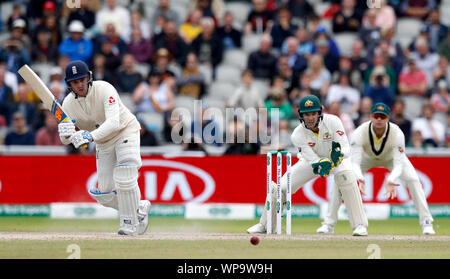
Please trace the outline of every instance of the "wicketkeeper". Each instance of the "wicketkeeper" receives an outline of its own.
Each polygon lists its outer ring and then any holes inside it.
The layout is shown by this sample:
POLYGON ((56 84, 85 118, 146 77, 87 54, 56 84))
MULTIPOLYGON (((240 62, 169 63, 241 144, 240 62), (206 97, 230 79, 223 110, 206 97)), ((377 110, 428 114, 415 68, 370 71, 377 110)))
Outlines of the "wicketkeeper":
MULTIPOLYGON (((358 127, 352 134, 351 145, 353 169, 358 179, 360 189, 364 194, 365 186, 364 173, 373 167, 385 167, 390 171, 390 175, 387 177, 385 185, 385 193, 392 199, 396 197, 396 191, 395 187, 400 185, 396 181, 398 177, 408 188, 419 216, 419 220, 424 235, 431 235, 435 234, 432 223, 433 219, 428 207, 424 192, 418 176, 414 168, 405 154, 405 138, 403 133, 397 125, 389 121, 390 113, 389 107, 382 103, 376 103, 371 110, 371 119, 358 127)), ((333 233, 338 216, 338 209, 342 202, 342 198, 341 193, 334 188, 331 195, 328 206, 328 210, 321 227, 316 231, 319 233, 333 233)))
POLYGON ((77 148, 91 142, 96 142, 96 157, 98 180, 98 189, 90 189, 89 194, 101 204, 119 210, 120 220, 119 234, 126 235, 143 234, 148 226, 148 216, 151 204, 146 200, 141 200, 140 190, 137 182, 138 178, 138 171, 142 164, 140 154, 140 125, 135 117, 122 103, 116 90, 110 83, 103 81, 92 81, 92 74, 85 63, 81 61, 74 61, 69 64, 65 71, 65 80, 71 93, 64 100, 62 105, 64 110, 80 130, 76 132, 74 123, 60 123, 58 129, 61 140, 66 145, 71 143, 77 148))
MULTIPOLYGON (((328 114, 323 114, 321 102, 315 95, 309 95, 304 97, 300 100, 299 109, 300 125, 296 127, 291 136, 291 140, 301 153, 301 159, 291 168, 292 189, 292 193, 294 193, 307 182, 317 176, 325 177, 334 174, 335 185, 341 193, 349 213, 350 224, 352 228, 354 236, 367 236, 368 221, 364 211, 361 196, 358 188, 357 181, 352 169, 349 144, 341 121, 338 117, 328 114)), ((259 223, 251 227, 246 231, 249 233, 266 233, 267 214, 265 209, 259 223)), ((282 204, 285 204, 286 196, 287 178, 285 173, 282 178, 281 182, 282 198, 282 204)), ((273 182, 272 204, 276 204, 276 197, 277 185, 273 182)), ((272 207, 272 220, 275 220, 276 212, 275 207, 272 207)))

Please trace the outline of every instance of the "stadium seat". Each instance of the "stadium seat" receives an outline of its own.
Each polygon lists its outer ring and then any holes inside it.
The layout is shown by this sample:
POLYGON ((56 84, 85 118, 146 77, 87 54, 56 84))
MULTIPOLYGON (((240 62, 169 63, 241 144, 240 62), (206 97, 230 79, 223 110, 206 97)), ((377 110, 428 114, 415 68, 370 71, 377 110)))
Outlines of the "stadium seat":
POLYGON ((422 113, 423 99, 418 97, 412 96, 403 96, 403 98, 402 98, 405 103, 405 117, 412 120, 420 116, 422 113))
POLYGON ((352 48, 352 44, 358 39, 358 35, 354 33, 346 32, 344 33, 340 33, 333 36, 339 48, 341 55, 346 56, 351 56, 352 48))
POLYGON ((29 66, 39 75, 39 76, 45 84, 49 84, 50 78, 50 74, 51 70, 54 66, 52 64, 42 63, 34 63, 29 66))
POLYGON ((313 6, 314 10, 317 15, 321 16, 323 15, 325 11, 327 11, 330 6, 330 3, 328 2, 323 3, 323 2, 316 1, 313 6))
POLYGON ((133 113, 135 105, 132 98, 132 94, 128 93, 120 93, 120 98, 122 102, 125 106, 126 107, 133 113))
POLYGON ((8 27, 6 24, 7 21, 12 14, 13 12, 13 8, 14 2, 12 1, 1 1, 0 8, 1 15, 1 19, 4 25, 2 28, 4 31, 8 31, 8 27))
POLYGON ((244 70, 247 66, 248 54, 242 50, 238 49, 231 49, 226 51, 224 55, 224 59, 222 63, 226 65, 229 65, 237 67, 242 70, 244 70))
POLYGON ((442 3, 439 9, 440 13, 440 20, 442 24, 449 26, 450 24, 450 1, 445 1, 445 3, 442 3))
POLYGON ((264 101, 266 99, 268 95, 268 91, 270 86, 270 82, 256 79, 253 81, 253 85, 258 89, 258 92, 261 97, 264 101))
POLYGON ((164 126, 164 118, 162 113, 156 112, 141 112, 136 115, 138 119, 141 119, 145 124, 147 128, 148 129, 153 131, 157 134, 158 134, 163 130, 164 126))
POLYGON ((261 37, 263 35, 257 34, 247 34, 242 36, 242 48, 246 53, 250 53, 259 49, 261 37))
POLYGON ((328 34, 333 34, 332 21, 330 20, 323 19, 321 20, 319 25, 325 28, 328 34))
POLYGON ((175 99, 174 104, 175 102, 175 108, 183 108, 187 109, 193 116, 194 111, 194 108, 196 99, 192 97, 188 96, 176 96, 175 99))
POLYGON ((412 18, 399 18, 397 22, 396 38, 409 38, 411 39, 415 37, 419 34, 421 26, 424 24, 421 20, 412 18))
POLYGON ((238 68, 234 66, 220 64, 216 69, 216 81, 232 83, 234 85, 235 85, 239 84, 240 80, 241 70, 238 68))
POLYGON ((149 65, 144 63, 136 63, 135 66, 135 70, 141 74, 144 79, 146 79, 149 72, 149 65))
POLYGON ((433 118, 438 121, 445 127, 447 127, 447 114, 442 112, 436 112, 433 118))
POLYGON ((211 67, 206 65, 200 64, 199 67, 199 71, 204 75, 205 79, 205 83, 209 86, 211 84, 212 80, 212 71, 211 67))
POLYGON ((225 102, 231 97, 235 90, 235 86, 232 84, 225 82, 217 82, 219 81, 212 83, 209 92, 208 97, 209 97, 221 100, 225 102))
POLYGON ((242 29, 246 21, 251 8, 250 3, 246 2, 240 2, 236 1, 238 2, 232 2, 226 3, 225 11, 230 11, 233 15, 234 17, 234 21, 236 25, 237 29, 242 29))

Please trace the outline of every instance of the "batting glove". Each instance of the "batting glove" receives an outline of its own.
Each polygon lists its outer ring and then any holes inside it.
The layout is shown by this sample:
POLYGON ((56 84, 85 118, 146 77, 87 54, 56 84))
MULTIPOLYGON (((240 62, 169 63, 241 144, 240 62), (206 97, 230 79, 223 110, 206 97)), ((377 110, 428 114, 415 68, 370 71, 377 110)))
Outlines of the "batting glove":
POLYGON ((84 130, 80 130, 80 131, 75 132, 70 138, 71 143, 76 147, 74 148, 78 148, 83 145, 94 141, 92 136, 88 131, 84 130))
POLYGON ((71 121, 69 122, 62 122, 58 124, 58 131, 60 136, 66 138, 68 138, 74 134, 75 130, 75 126, 73 122, 71 121))

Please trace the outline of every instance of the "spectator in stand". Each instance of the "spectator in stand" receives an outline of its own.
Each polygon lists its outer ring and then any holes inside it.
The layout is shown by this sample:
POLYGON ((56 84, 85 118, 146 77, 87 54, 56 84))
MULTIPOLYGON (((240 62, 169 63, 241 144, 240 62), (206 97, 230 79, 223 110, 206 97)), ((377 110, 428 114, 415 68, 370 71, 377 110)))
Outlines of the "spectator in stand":
POLYGON ((405 109, 405 104, 403 100, 399 98, 397 99, 396 99, 392 107, 391 112, 391 116, 390 120, 394 123, 397 124, 404 134, 405 138, 405 143, 407 144, 410 142, 411 138, 411 130, 412 124, 410 120, 406 118, 404 113, 405 109))
POLYGON ((306 24, 309 18, 313 15, 315 15, 315 12, 313 6, 306 0, 289 0, 287 4, 287 6, 292 15, 292 17, 299 19, 303 22, 303 26, 306 26, 306 24))
MULTIPOLYGON (((438 50, 438 47, 441 42, 444 41, 447 36, 448 32, 448 27, 441 23, 439 9, 433 9, 430 13, 428 19, 427 18, 426 24, 429 28, 429 33, 430 41, 429 39, 430 44, 430 48, 434 50, 438 50)), ((444 15, 447 16, 449 15, 444 15)))
POLYGON ((391 28, 396 26, 396 15, 395 11, 393 7, 387 3, 387 0, 380 0, 379 2, 380 4, 380 8, 374 9, 367 9, 370 10, 376 10, 376 25, 381 28, 391 28))
POLYGON ((299 43, 297 38, 291 36, 286 39, 286 52, 284 53, 288 58, 289 67, 291 67, 293 71, 298 72, 302 72, 307 68, 307 64, 308 62, 305 56, 298 54, 298 49, 299 43))
POLYGON ((331 103, 336 102, 340 103, 340 107, 342 112, 348 114, 352 119, 356 119, 360 104, 360 92, 355 89, 352 84, 350 80, 350 73, 347 71, 340 71, 339 74, 337 83, 331 85, 328 92, 326 96, 325 103, 328 107, 331 103))
POLYGON ((339 56, 337 56, 333 53, 330 50, 330 48, 329 41, 326 40, 322 38, 321 39, 317 39, 315 42, 315 46, 317 51, 316 53, 322 57, 325 66, 331 74, 332 73, 333 73, 339 69, 339 56))
POLYGON ((429 45, 427 41, 422 38, 418 38, 415 43, 416 51, 411 53, 410 57, 415 60, 418 68, 424 71, 427 77, 427 84, 428 88, 432 88, 434 84, 433 81, 433 70, 438 67, 439 59, 439 55, 435 53, 431 53, 429 49, 429 45))
POLYGON ((117 78, 118 76, 117 84, 117 88, 120 93, 132 93, 143 80, 143 78, 141 74, 135 70, 136 61, 133 55, 128 53, 123 56, 122 60, 122 64, 118 71, 117 78))
MULTIPOLYGON (((37 34, 38 29, 46 29, 50 31, 50 39, 51 43, 56 45, 60 45, 63 39, 62 32, 56 16, 57 15, 49 15, 45 17, 44 16, 43 22, 37 26, 35 30, 34 29, 34 34, 37 34)), ((32 40, 34 42, 36 41, 36 37, 33 37, 32 40)))
POLYGON ((377 10, 375 9, 367 9, 362 24, 362 25, 359 31, 359 36, 364 43, 365 46, 371 45, 375 43, 379 40, 381 35, 380 34, 381 28, 377 24, 377 10))
POLYGON ((227 107, 238 108, 243 108, 245 111, 249 108, 256 108, 256 109, 265 107, 264 103, 258 88, 253 85, 253 75, 251 71, 247 69, 242 72, 241 77, 241 84, 239 85, 231 96, 227 103, 227 107))
POLYGON ((36 105, 32 102, 30 100, 28 95, 29 89, 30 91, 29 86, 25 83, 20 83, 18 89, 17 96, 16 100, 14 104, 11 108, 11 113, 13 114, 18 111, 22 113, 22 114, 25 118, 27 123, 32 127, 35 125, 38 118, 38 115, 36 105))
POLYGON ((432 10, 436 8, 436 4, 435 0, 404 0, 401 9, 403 16, 417 18, 421 20, 425 20, 428 15, 432 10))
POLYGON ((450 97, 448 89, 448 83, 444 80, 442 79, 437 82, 437 89, 432 95, 430 99, 430 102, 434 108, 436 112, 442 113, 446 114, 449 110, 450 106, 450 97))
POLYGON ((172 85, 175 85, 175 81, 176 75, 170 68, 170 53, 165 48, 161 48, 157 51, 155 59, 155 63, 151 65, 151 69, 156 71, 160 73, 162 76, 162 81, 164 82, 173 88, 172 85))
MULTIPOLYGON (((277 64, 277 73, 279 77, 283 80, 283 87, 288 94, 291 95, 292 91, 299 86, 299 78, 300 72, 295 72, 289 65, 289 57, 286 55, 282 54, 279 58, 277 64)), ((290 97, 290 100, 294 99, 292 98, 290 97)))
POLYGON ((65 89, 66 89, 63 84, 59 81, 58 81, 55 80, 50 83, 49 89, 52 93, 57 101, 61 104, 63 101, 65 97, 65 89))
POLYGON ((227 147, 223 155, 254 155, 259 154, 260 144, 256 142, 250 142, 249 134, 249 130, 247 126, 243 122, 237 118, 236 118, 227 125, 227 135, 233 135, 233 141, 227 147))
POLYGON ((28 18, 23 12, 23 5, 19 3, 14 3, 13 5, 13 9, 12 13, 9 17, 6 23, 7 23, 8 29, 6 30, 12 31, 13 22, 17 19, 22 19, 25 23, 25 28, 24 32, 29 35, 29 31, 30 27, 28 22, 28 18))
POLYGON ((433 70, 433 78, 434 84, 438 84, 436 83, 440 80, 443 79, 448 83, 446 84, 450 84, 450 67, 448 59, 444 56, 441 56, 439 60, 438 67, 433 70))
POLYGON ((377 47, 374 49, 374 53, 380 54, 384 57, 386 62, 388 66, 394 70, 396 76, 398 76, 402 70, 403 68, 404 61, 402 56, 397 56, 397 52, 392 48, 387 40, 383 39, 381 39, 378 43, 377 47))
POLYGON ((133 29, 137 28, 141 29, 142 37, 149 41, 151 37, 151 32, 150 27, 148 23, 144 18, 143 20, 141 13, 137 10, 135 10, 131 12, 130 19, 130 25, 128 29, 123 33, 125 33, 122 37, 123 40, 128 44, 131 40, 133 29))
MULTIPOLYGON (((313 50, 314 46, 309 37, 310 37, 307 29, 305 28, 299 27, 295 32, 295 36, 297 39, 299 43, 298 50, 297 48, 297 53, 300 55, 304 55, 307 59, 309 58, 313 50)), ((287 44, 286 40, 285 40, 282 45, 281 50, 282 53, 285 53, 287 50, 287 44)))
POLYGON ((348 137, 350 138, 352 134, 355 129, 355 127, 352 119, 351 116, 346 113, 341 111, 341 104, 337 101, 330 103, 329 107, 328 105, 327 113, 332 114, 338 117, 342 122, 345 131, 348 137))
POLYGON ((117 78, 116 72, 119 67, 120 67, 122 58, 121 57, 120 52, 114 46, 114 44, 109 37, 103 37, 99 54, 105 57, 105 69, 108 73, 107 76, 109 75, 113 80, 112 79, 112 84, 116 86, 117 78))
POLYGON ((17 91, 18 87, 18 78, 16 74, 11 72, 7 69, 7 66, 5 61, 0 60, 0 69, 4 71, 4 74, 3 83, 10 87, 14 95, 17 91))
MULTIPOLYGON (((116 86, 117 77, 115 76, 113 71, 115 68, 111 70, 111 69, 106 66, 107 61, 105 56, 102 54, 97 54, 96 56, 95 54, 93 61, 94 69, 92 70, 93 74, 93 79, 96 80, 103 80, 108 82, 115 86, 116 86)), ((118 67, 119 64, 118 63, 116 67, 118 67)), ((120 59, 119 62, 120 64, 120 59)))
POLYGON ((394 93, 390 85, 390 81, 389 77, 386 73, 386 69, 382 66, 376 66, 372 72, 370 78, 369 84, 366 88, 364 96, 371 98, 373 103, 377 103, 381 102, 391 107, 394 101, 394 93))
POLYGON ((450 60, 450 32, 448 32, 446 37, 438 46, 438 53, 441 57, 442 56, 446 57, 449 62, 450 60))
POLYGON ((286 38, 294 36, 295 32, 298 28, 298 26, 291 23, 291 14, 288 9, 283 7, 278 10, 277 15, 277 19, 274 25, 271 30, 271 36, 273 40, 273 47, 279 50, 281 49, 282 45, 286 38))
POLYGON ((155 50, 159 50, 160 48, 164 48, 169 51, 170 55, 174 58, 176 63, 179 65, 184 65, 186 58, 187 52, 189 47, 179 35, 177 31, 177 27, 175 21, 170 20, 165 22, 162 33, 154 37, 153 41, 154 43, 155 50))
POLYGON ((272 39, 270 35, 265 34, 261 37, 259 49, 255 51, 250 54, 248 59, 247 68, 252 71, 255 79, 270 80, 275 75, 276 69, 276 63, 277 59, 270 51, 272 44, 272 39))
POLYGON ((72 21, 77 20, 81 21, 86 30, 85 34, 87 38, 92 38, 94 34, 96 31, 96 24, 95 26, 96 20, 96 16, 93 10, 89 8, 89 4, 88 0, 80 0, 79 5, 80 3, 80 8, 72 9, 70 12, 68 16, 67 23, 66 23, 68 28, 72 22, 72 21))
POLYGON ((193 0, 195 1, 191 1, 191 4, 189 8, 189 11, 193 11, 195 9, 199 9, 202 11, 203 17, 209 17, 213 19, 216 27, 218 26, 218 22, 222 20, 224 15, 225 9, 225 4, 223 0, 193 0))
POLYGON ((140 132, 140 145, 143 146, 158 146, 159 144, 157 139, 153 131, 148 129, 147 128, 143 120, 139 119, 138 120, 139 122, 141 127, 140 132))
POLYGON ((104 33, 98 35, 94 40, 94 52, 96 53, 101 52, 101 49, 102 45, 105 41, 109 41, 112 44, 113 52, 121 57, 122 56, 126 53, 127 53, 127 45, 120 35, 116 32, 116 28, 114 24, 110 23, 106 25, 106 29, 104 33))
POLYGON ((170 4, 170 0, 160 0, 158 6, 155 10, 152 16, 151 15, 152 26, 157 26, 158 21, 162 18, 167 21, 173 21, 177 27, 178 26, 182 23, 178 21, 181 19, 180 18, 176 11, 172 10, 170 4))
POLYGON ((158 112, 164 115, 164 119, 167 120, 170 118, 170 113, 174 107, 174 95, 172 89, 166 83, 162 82, 162 75, 158 71, 152 70, 149 74, 145 82, 141 83, 136 89, 133 93, 133 99, 135 106, 135 114, 142 112, 158 112))
POLYGON ((364 53, 364 45, 362 41, 361 40, 357 40, 353 42, 352 47, 352 51, 350 59, 354 69, 359 71, 362 77, 365 77, 365 74, 369 67, 369 61, 366 57, 364 53))
MULTIPOLYGON (((397 76, 395 72, 392 68, 387 65, 385 57, 381 54, 376 54, 374 55, 373 62, 373 66, 368 69, 365 74, 364 79, 364 83, 366 87, 370 85, 372 74, 373 72, 376 67, 381 66, 383 67, 385 72, 389 78, 389 83, 393 93, 394 95, 397 91, 397 76)), ((376 103, 378 102, 373 102, 376 103)))
POLYGON ((359 71, 353 68, 352 62, 350 58, 345 56, 341 56, 339 60, 339 70, 334 72, 332 75, 332 83, 339 83, 339 79, 340 75, 341 72, 345 72, 348 73, 352 87, 361 92, 362 92, 364 88, 363 83, 362 77, 359 71))
POLYGON ((358 32, 361 26, 362 16, 361 12, 356 8, 356 4, 355 0, 342 0, 341 5, 341 11, 335 14, 333 20, 333 33, 350 32, 358 32))
POLYGON ((415 119, 412 124, 412 129, 413 133, 418 131, 421 135, 425 144, 437 147, 445 144, 445 128, 443 124, 437 120, 433 119, 435 112, 434 107, 430 104, 425 104, 422 109, 423 117, 415 119))
POLYGON ((330 85, 331 81, 331 74, 324 65, 322 56, 315 54, 317 55, 312 55, 308 62, 308 67, 306 72, 311 80, 310 87, 311 92, 321 100, 321 104, 324 101, 330 85))
POLYGON ((15 73, 20 80, 21 78, 17 72, 19 68, 26 64, 30 64, 31 62, 30 53, 26 49, 21 41, 14 39, 9 39, 4 42, 0 51, 0 61, 5 61, 9 72, 15 73))
POLYGON ((37 43, 32 45, 31 58, 33 62, 40 63, 45 63, 56 64, 59 55, 58 46, 51 44, 50 39, 50 32, 45 29, 39 29, 37 35, 37 43))
MULTIPOLYGON (((324 40, 328 41, 329 52, 333 55, 338 57, 340 56, 340 52, 339 48, 337 44, 332 37, 327 32, 325 28, 321 26, 318 26, 317 31, 314 31, 314 35, 313 38, 314 42, 316 42, 320 40, 324 40)), ((316 45, 313 45, 312 53, 317 53, 317 50, 316 45)))
POLYGON ((216 33, 223 43, 224 50, 231 49, 240 48, 242 44, 241 42, 242 32, 233 27, 234 17, 232 13, 228 11, 228 12, 225 13, 223 23, 224 21, 223 26, 221 26, 216 29, 216 33))
MULTIPOLYGON (((412 39, 408 49, 410 52, 415 51, 415 42, 416 42, 418 38, 422 38, 428 42, 430 42, 430 27, 427 25, 422 25, 422 26, 418 35, 412 39)), ((435 49, 430 46, 430 52, 436 52, 437 49, 435 49)))
POLYGON ((363 97, 361 100, 359 112, 358 111, 358 116, 354 121, 354 126, 357 127, 361 125, 363 123, 370 120, 371 114, 371 109, 373 105, 372 99, 368 97, 363 97))
POLYGON ((44 111, 45 119, 45 126, 38 129, 36 133, 36 145, 39 146, 62 146, 58 131, 58 123, 55 117, 47 110, 44 111))
POLYGON ((218 64, 222 61, 223 55, 223 45, 219 38, 215 32, 215 28, 213 19, 208 17, 204 17, 201 21, 202 29, 202 33, 198 35, 196 39, 192 41, 191 47, 192 51, 197 54, 199 63, 206 66, 211 68, 214 71, 218 64))
POLYGON ((27 51, 29 54, 31 51, 32 47, 32 43, 30 39, 30 38, 25 31, 26 29, 26 21, 20 18, 18 19, 17 19, 12 23, 12 27, 9 40, 14 41, 19 41, 27 51))
POLYGON ((35 135, 33 131, 28 128, 25 117, 19 110, 13 114, 12 118, 12 122, 13 130, 8 133, 5 138, 5 145, 9 146, 10 145, 35 145, 35 135))
POLYGON ((400 74, 399 78, 398 87, 398 91, 400 95, 409 96, 415 96, 423 98, 427 91, 427 85, 426 74, 422 70, 418 69, 414 60, 415 59, 408 59, 408 67, 405 67, 404 71, 400 74))
POLYGON ((271 121, 272 117, 276 117, 273 113, 277 111, 272 109, 278 109, 278 115, 277 119, 281 120, 279 121, 285 120, 287 121, 291 119, 293 115, 292 107, 287 99, 287 95, 285 91, 281 88, 272 88, 272 90, 270 91, 268 99, 265 102, 265 106, 268 112, 268 119, 271 121))
POLYGON ((182 71, 181 76, 177 79, 176 84, 178 88, 178 95, 190 96, 198 100, 202 98, 205 93, 205 87, 206 87, 204 75, 200 72, 198 62, 197 55, 192 52, 187 55, 186 64, 182 71))
POLYGON ((203 16, 202 10, 198 9, 194 9, 189 16, 187 21, 183 24, 180 26, 179 31, 180 36, 182 37, 186 44, 190 45, 195 38, 200 34, 201 34, 203 30, 202 26, 200 22, 203 16))
POLYGON ((252 9, 248 15, 247 20, 244 26, 244 34, 249 34, 253 33, 260 34, 268 32, 270 33, 272 26, 273 26, 274 16, 272 12, 266 10, 266 0, 252 0, 252 9))
POLYGON ((14 94, 11 88, 5 82, 5 78, 6 70, 4 67, 0 67, 0 115, 4 117, 5 118, 8 125, 9 126, 11 122, 11 116, 12 112, 11 110, 14 104, 14 94))
POLYGON ((127 30, 129 30, 131 23, 130 17, 130 13, 128 9, 121 6, 117 5, 117 0, 106 0, 104 5, 101 10, 97 12, 96 17, 96 26, 100 29, 101 33, 105 33, 109 24, 113 24, 116 32, 125 38, 127 34, 127 30))
POLYGON ((59 46, 59 53, 64 55, 68 55, 71 61, 80 60, 86 63, 90 63, 93 55, 93 45, 90 39, 83 38, 83 34, 85 29, 81 21, 73 20, 68 29, 70 33, 70 37, 64 40, 59 46))
POLYGON ((128 52, 128 53, 132 54, 138 63, 149 63, 151 58, 152 58, 154 50, 154 47, 151 41, 144 38, 143 39, 142 33, 140 28, 137 27, 132 29, 131 35, 131 39, 128 45, 127 44, 128 52))

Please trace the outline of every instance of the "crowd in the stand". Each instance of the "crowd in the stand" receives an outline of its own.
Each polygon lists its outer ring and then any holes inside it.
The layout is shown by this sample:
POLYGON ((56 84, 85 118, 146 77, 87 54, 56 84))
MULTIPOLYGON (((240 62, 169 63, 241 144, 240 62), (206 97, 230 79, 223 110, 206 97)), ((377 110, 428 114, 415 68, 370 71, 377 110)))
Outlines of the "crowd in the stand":
MULTIPOLYGON (((440 9, 445 1, 433 0, 387 0, 371 1, 381 6, 368 8, 368 1, 344 0, 265 0, 237 1, 248 5, 249 9, 245 22, 238 24, 235 14, 227 9, 227 4, 236 1, 216 0, 157 0, 152 9, 147 8, 147 1, 130 0, 128 6, 122 6, 115 0, 80 0, 80 8, 69 9, 63 0, 14 0, 12 15, 0 20, 2 33, 0 45, 0 145, 60 145, 56 120, 40 103, 39 99, 17 74, 17 70, 24 64, 34 65, 54 95, 61 102, 68 93, 64 78, 65 67, 72 60, 82 60, 89 65, 95 80, 102 79, 113 84, 121 96, 130 97, 132 112, 137 115, 142 127, 141 146, 154 146, 172 143, 171 130, 178 123, 170 118, 180 95, 195 100, 212 99, 212 91, 216 82, 226 51, 244 49, 244 38, 259 36, 258 47, 247 54, 244 68, 236 68, 241 82, 232 86, 224 107, 279 109, 281 148, 290 147, 289 135, 298 122, 298 102, 304 95, 313 94, 320 97, 326 112, 340 116, 348 135, 363 122, 369 120, 372 103, 383 102, 391 108, 391 121, 399 125, 409 147, 450 147, 449 119, 450 59, 450 33, 441 20, 440 9), (421 21, 420 30, 405 43, 399 41, 398 21, 407 18, 421 21), (138 116, 149 112, 163 115, 164 128, 155 130, 138 116), (184 5, 187 12, 186 21, 178 14, 175 5, 184 5), (317 14, 315 4, 330 3, 322 14, 317 14), (348 49, 343 49, 339 39, 349 34, 352 41, 347 41, 348 49), (47 73, 40 73, 38 69, 48 69, 47 73)), ((254 154, 259 152, 261 144, 248 142, 227 144, 225 154, 254 154)), ((248 123, 235 117, 220 130, 218 125, 213 133, 223 133, 245 129, 248 123)), ((204 149, 205 143, 185 144, 184 149, 204 149)), ((202 127, 210 124, 211 120, 202 122, 202 127)), ((210 104, 204 101, 204 109, 210 104)))

